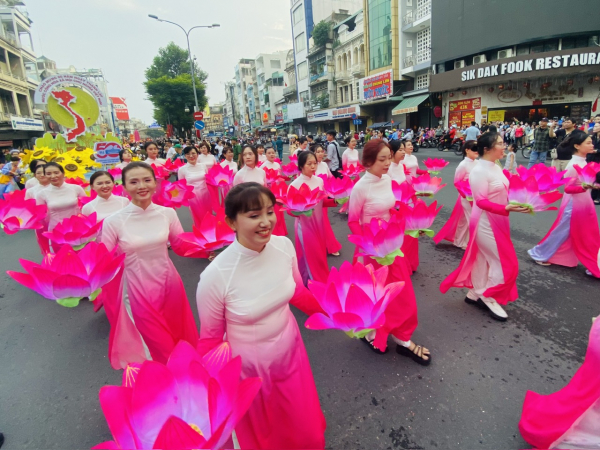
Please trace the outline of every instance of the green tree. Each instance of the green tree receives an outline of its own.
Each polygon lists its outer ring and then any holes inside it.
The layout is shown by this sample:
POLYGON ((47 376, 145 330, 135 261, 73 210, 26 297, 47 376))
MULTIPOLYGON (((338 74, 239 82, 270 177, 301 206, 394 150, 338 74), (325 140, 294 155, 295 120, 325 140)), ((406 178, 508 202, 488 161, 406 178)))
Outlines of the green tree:
POLYGON ((323 20, 313 28, 312 35, 313 40, 316 47, 320 47, 325 45, 330 39, 330 33, 332 25, 331 23, 323 20))
MULTIPOLYGON (((154 59, 152 64, 145 72, 146 77, 145 88, 150 100, 154 106, 154 119, 165 128, 169 122, 180 132, 182 128, 189 129, 193 127, 193 117, 191 112, 185 113, 186 106, 192 111, 195 104, 188 51, 171 42, 164 48, 159 49, 158 55, 154 59)), ((201 110, 207 105, 205 80, 208 76, 194 63, 196 79, 196 86, 199 106, 201 110)))

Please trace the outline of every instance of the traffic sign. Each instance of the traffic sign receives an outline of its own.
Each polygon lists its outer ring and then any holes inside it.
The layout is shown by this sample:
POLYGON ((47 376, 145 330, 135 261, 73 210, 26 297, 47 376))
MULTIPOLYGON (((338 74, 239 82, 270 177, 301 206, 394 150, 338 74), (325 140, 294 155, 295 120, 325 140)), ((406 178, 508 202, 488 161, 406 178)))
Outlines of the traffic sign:
POLYGON ((357 119, 357 114, 352 114, 351 117, 354 121, 355 120, 357 119))
POLYGON ((194 113, 194 119, 197 121, 202 121, 204 117, 204 113, 201 111, 199 111, 194 113))
POLYGON ((356 125, 360 125, 362 124, 362 120, 360 119, 357 119, 353 120, 353 123, 356 125))
POLYGON ((205 123, 202 121, 196 121, 194 125, 197 130, 203 130, 205 127, 205 123))

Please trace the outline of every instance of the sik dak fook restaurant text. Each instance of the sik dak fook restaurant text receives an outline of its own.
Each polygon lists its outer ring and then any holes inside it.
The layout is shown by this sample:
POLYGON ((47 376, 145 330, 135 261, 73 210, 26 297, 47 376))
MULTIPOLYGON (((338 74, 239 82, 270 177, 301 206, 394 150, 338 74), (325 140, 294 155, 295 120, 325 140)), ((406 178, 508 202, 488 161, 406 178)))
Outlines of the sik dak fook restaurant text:
POLYGON ((510 121, 537 122, 545 116, 551 119, 567 116, 579 123, 600 113, 600 49, 592 47, 548 52, 502 59, 460 68, 461 63, 454 64, 457 69, 431 75, 430 91, 442 101, 444 126, 455 123, 459 126, 468 125, 473 121, 479 124, 483 122, 510 121))

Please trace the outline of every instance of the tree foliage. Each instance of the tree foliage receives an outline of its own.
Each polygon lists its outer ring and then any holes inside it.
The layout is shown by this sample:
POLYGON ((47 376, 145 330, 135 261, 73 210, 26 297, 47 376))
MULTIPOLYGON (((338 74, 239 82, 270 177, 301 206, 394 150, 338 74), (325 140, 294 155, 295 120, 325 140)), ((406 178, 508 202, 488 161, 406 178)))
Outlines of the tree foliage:
POLYGON ((323 20, 313 28, 312 35, 313 40, 316 47, 320 47, 325 45, 330 39, 330 32, 332 25, 331 23, 323 20))
MULTIPOLYGON (((150 100, 154 106, 154 119, 165 128, 168 123, 173 124, 176 130, 193 128, 193 117, 191 112, 195 104, 188 51, 171 42, 164 48, 159 49, 158 55, 154 59, 152 64, 145 72, 146 77, 145 88, 150 100), (190 109, 189 113, 184 112, 186 107, 190 109)), ((207 102, 204 82, 208 76, 194 63, 196 86, 199 106, 201 110, 205 108, 207 102)))

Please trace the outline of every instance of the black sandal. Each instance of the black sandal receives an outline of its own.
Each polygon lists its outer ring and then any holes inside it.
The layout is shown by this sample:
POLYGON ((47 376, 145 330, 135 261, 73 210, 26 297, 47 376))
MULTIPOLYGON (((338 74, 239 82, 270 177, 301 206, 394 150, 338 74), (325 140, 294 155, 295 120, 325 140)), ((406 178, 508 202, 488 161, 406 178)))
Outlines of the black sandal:
POLYGON ((363 337, 359 339, 364 342, 367 346, 368 345, 371 350, 376 353, 380 355, 383 355, 388 352, 388 348, 386 347, 385 351, 382 351, 378 349, 373 345, 373 341, 369 341, 366 337, 363 337))
POLYGON ((412 342, 414 346, 413 350, 410 349, 401 345, 397 345, 396 350, 397 353, 403 356, 409 357, 414 361, 423 366, 428 366, 431 362, 431 358, 432 360, 431 354, 425 356, 423 347, 412 342), (427 356, 428 358, 427 360, 422 357, 427 356))

